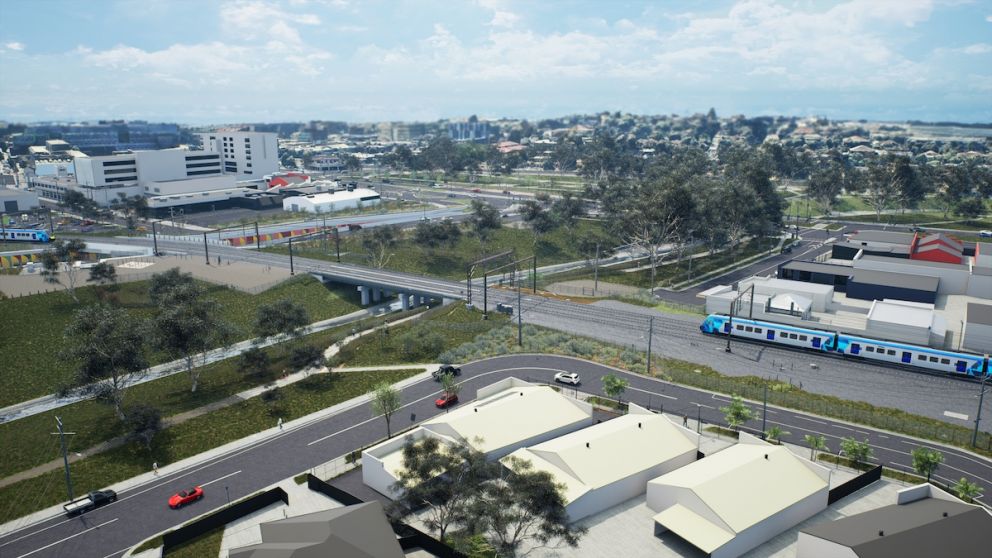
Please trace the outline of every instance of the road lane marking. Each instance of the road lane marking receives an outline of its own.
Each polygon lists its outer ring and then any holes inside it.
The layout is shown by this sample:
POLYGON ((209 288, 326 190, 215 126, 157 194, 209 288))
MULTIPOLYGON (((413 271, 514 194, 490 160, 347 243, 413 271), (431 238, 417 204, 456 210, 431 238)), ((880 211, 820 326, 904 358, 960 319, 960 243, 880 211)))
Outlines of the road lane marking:
POLYGON ((663 398, 674 400, 678 399, 677 397, 671 396, 650 391, 634 387, 628 387, 627 389, 632 391, 636 391, 663 398))
POLYGON ((117 521, 120 518, 115 518, 108 521, 62 539, 19 556, 18 558, 23 558, 62 543, 96 529, 117 521))
MULTIPOLYGON (((15 539, 0 544, 0 547, 2 547, 21 540, 42 532, 55 527, 59 526, 74 520, 75 519, 67 519, 30 533, 21 536, 15 539)), ((13 531, 10 533, 15 533, 18 531, 13 531)), ((30 527, 29 525, 24 528, 30 527)))
POLYGON ((200 487, 207 486, 214 483, 238 474, 243 470, 239 470, 237 471, 229 474, 213 480, 199 485, 200 487))
POLYGON ((943 415, 947 417, 964 421, 968 421, 970 415, 944 410, 943 415))
POLYGON ((795 414, 794 416, 801 419, 816 423, 823 425, 832 426, 832 424, 827 422, 822 421, 813 419, 799 414, 795 414))
POLYGON ((114 556, 118 556, 121 555, 133 547, 126 547, 122 549, 114 552, 105 556, 104 558, 110 558, 114 556))

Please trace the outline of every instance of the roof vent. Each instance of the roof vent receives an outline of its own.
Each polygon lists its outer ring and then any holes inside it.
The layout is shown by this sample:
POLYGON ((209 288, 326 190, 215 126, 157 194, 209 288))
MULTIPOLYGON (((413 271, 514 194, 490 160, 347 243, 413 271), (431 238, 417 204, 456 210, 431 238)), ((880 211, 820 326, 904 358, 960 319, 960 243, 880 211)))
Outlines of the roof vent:
POLYGON ((478 408, 474 408, 474 412, 478 413, 476 412, 478 412, 478 408))
POLYGON ((638 427, 639 429, 642 428, 642 423, 640 422, 638 422, 638 427))
POLYGON ((948 512, 944 511, 946 512, 943 512, 942 516, 946 518, 947 516, 948 518, 948 512))
POLYGON ((585 442, 587 443, 585 444, 587 448, 590 448, 590 444, 589 442, 585 442))
POLYGON ((769 458, 769 454, 765 453, 767 454, 764 454, 764 457, 767 461, 769 458))
POLYGON ((880 537, 884 536, 884 531, 880 529, 878 533, 880 537))

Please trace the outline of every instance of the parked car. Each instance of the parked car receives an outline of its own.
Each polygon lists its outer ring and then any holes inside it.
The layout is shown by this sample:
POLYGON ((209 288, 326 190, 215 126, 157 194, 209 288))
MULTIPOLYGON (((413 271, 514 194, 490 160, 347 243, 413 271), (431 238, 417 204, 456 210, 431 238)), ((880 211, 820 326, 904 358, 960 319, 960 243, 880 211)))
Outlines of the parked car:
POLYGON ((446 195, 448 196, 446 197, 450 198, 454 198, 457 196, 453 193, 450 193, 446 195))
POLYGON ((992 238, 992 231, 987 230, 983 230, 979 232, 979 236, 982 238, 992 238))
POLYGON ((458 400, 457 393, 443 392, 439 398, 435 401, 435 405, 439 408, 445 408, 457 404, 458 400))
POLYGON ((925 233, 926 231, 925 229, 919 226, 916 225, 912 226, 910 230, 913 232, 921 233, 925 233))
POLYGON ((178 509, 185 505, 195 502, 203 498, 204 494, 202 487, 198 486, 180 491, 169 498, 168 503, 169 507, 173 509, 178 509))
POLYGON ((471 191, 475 193, 480 193, 483 191, 479 188, 475 188, 471 190, 471 191))
POLYGON ((555 374, 554 381, 558 383, 562 383, 574 385, 580 385, 580 376, 576 373, 560 372, 555 374))
POLYGON ((85 496, 72 501, 63 506, 67 516, 74 516, 96 508, 113 502, 117 500, 117 494, 112 490, 106 490, 91 492, 85 496))
POLYGON ((452 365, 448 364, 444 364, 431 374, 436 381, 440 381, 440 378, 444 375, 449 374, 453 376, 459 376, 461 373, 461 369, 452 365))
POLYGON ((496 311, 502 313, 512 316, 513 315, 514 307, 511 305, 501 303, 497 303, 496 307, 496 311))

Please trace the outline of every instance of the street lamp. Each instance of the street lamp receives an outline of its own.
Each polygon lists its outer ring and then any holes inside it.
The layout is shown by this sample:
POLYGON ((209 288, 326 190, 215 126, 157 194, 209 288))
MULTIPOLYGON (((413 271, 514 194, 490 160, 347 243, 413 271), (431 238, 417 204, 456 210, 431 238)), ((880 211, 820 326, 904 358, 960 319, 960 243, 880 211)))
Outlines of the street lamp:
POLYGON ((227 497, 227 503, 230 504, 230 499, 229 488, 226 484, 225 486, 225 490, 227 497))

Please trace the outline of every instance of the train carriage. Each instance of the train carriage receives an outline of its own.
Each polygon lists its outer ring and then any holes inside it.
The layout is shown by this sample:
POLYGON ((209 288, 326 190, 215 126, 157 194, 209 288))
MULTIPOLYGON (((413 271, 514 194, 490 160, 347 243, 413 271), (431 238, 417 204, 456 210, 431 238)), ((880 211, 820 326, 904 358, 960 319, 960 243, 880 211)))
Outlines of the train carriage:
POLYGON ((7 228, 0 230, 0 240, 47 243, 52 240, 47 231, 40 229, 19 229, 7 228))

